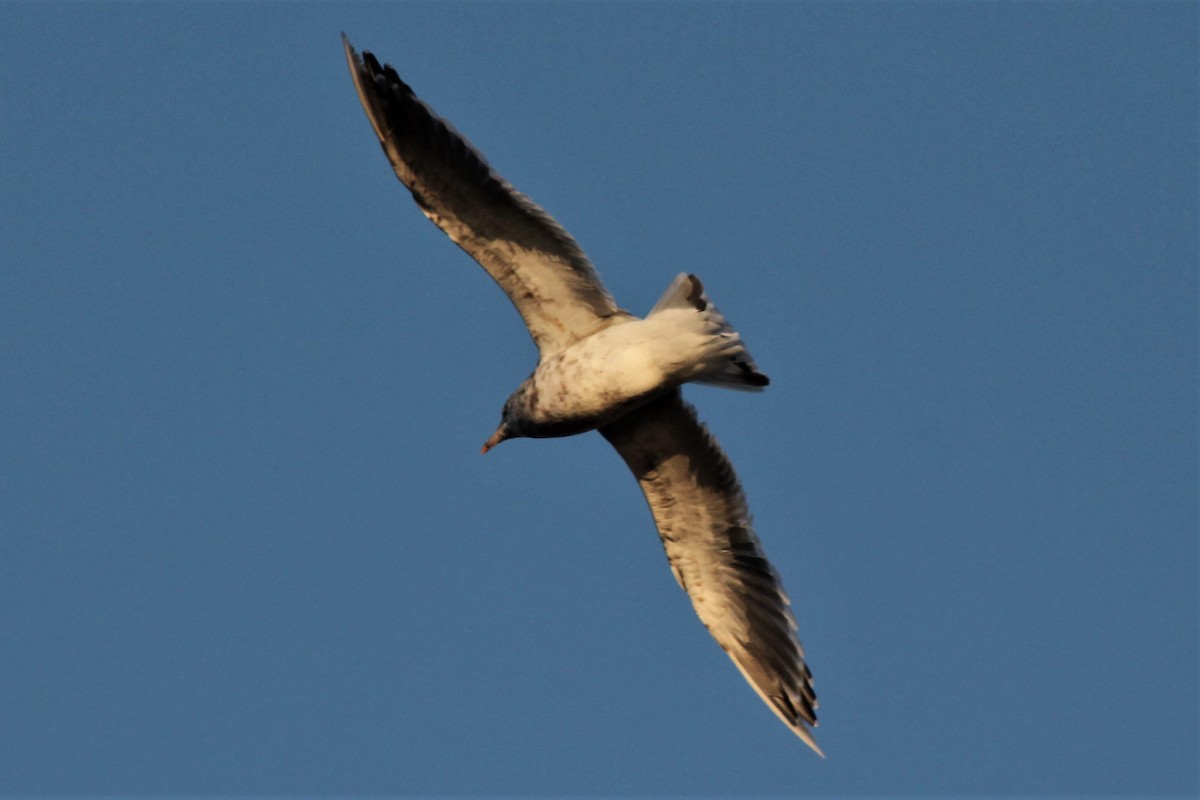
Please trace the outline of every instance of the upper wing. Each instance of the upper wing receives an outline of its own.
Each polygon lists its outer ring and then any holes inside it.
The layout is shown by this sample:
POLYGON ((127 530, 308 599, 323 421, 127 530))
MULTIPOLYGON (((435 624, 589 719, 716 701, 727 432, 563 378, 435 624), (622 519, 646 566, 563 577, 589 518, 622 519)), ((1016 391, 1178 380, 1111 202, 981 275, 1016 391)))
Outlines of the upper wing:
POLYGON ((493 172, 481 154, 415 95, 390 65, 382 66, 370 52, 356 53, 343 34, 346 56, 359 98, 393 168, 426 216, 485 268, 512 300, 544 357, 613 322, 631 318, 616 305, 578 244, 551 216, 493 172))
POLYGON ((809 727, 816 727, 816 698, 787 597, 754 532, 744 496, 731 464, 677 389, 599 430, 632 469, 647 499, 675 576, 688 594, 699 617, 757 693, 800 738, 822 756, 809 727))

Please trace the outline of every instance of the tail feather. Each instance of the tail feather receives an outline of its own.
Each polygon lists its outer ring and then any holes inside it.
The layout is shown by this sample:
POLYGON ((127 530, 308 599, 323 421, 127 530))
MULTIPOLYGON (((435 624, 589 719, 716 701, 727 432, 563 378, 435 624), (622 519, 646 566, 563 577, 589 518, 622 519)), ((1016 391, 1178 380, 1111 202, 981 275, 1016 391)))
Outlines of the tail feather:
POLYGON ((682 312, 684 324, 695 327, 705 338, 699 371, 692 381, 748 391, 760 391, 769 384, 769 378, 759 370, 738 334, 707 296, 699 279, 693 275, 681 273, 671 284, 650 312, 646 319, 672 312, 682 312))
POLYGON ((691 309, 702 312, 706 311, 711 305, 698 278, 686 273, 681 273, 672 282, 651 310, 648 316, 652 316, 669 309, 691 309))

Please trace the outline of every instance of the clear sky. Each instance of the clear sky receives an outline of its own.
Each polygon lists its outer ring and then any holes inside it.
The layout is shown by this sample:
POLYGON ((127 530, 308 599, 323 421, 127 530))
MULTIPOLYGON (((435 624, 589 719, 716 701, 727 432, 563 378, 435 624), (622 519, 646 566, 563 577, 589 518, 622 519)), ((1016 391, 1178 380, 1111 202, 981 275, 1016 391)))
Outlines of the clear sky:
POLYGON ((1160 794, 1197 792, 1197 4, 1179 3, 496 4, 0 4, 0 793, 1160 794), (343 29, 358 48, 373 50, 578 238, 623 306, 644 314, 678 271, 696 272, 774 382, 761 396, 697 387, 686 391, 738 466, 764 545, 790 592, 820 698, 822 762, 771 715, 704 631, 669 572, 637 483, 598 434, 477 451, 537 356, 517 314, 483 272, 420 215, 383 158, 353 90, 338 40, 343 29))

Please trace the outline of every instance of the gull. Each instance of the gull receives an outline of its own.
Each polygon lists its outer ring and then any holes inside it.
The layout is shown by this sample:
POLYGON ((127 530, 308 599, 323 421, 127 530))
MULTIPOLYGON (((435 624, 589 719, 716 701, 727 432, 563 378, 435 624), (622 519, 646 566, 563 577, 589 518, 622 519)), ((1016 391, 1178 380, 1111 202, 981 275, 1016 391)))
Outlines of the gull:
POLYGON ((382 66, 371 52, 357 53, 343 33, 344 51, 359 99, 391 165, 421 211, 496 281, 520 313, 539 351, 538 367, 505 402, 500 425, 482 447, 484 453, 510 437, 562 437, 596 430, 613 445, 639 482, 657 527, 670 567, 705 627, 767 706, 805 743, 823 757, 814 737, 817 701, 788 598, 753 529, 745 496, 730 462, 680 392, 688 381, 759 392, 770 382, 694 275, 679 274, 643 320, 618 307, 579 245, 549 214, 510 185, 463 136, 418 98, 390 65, 382 66))

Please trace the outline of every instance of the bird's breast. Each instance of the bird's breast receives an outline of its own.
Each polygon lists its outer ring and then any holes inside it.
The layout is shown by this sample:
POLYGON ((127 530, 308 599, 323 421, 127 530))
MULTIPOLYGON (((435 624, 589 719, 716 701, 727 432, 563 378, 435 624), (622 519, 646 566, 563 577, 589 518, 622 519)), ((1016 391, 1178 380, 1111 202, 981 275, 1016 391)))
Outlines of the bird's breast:
POLYGON ((531 408, 527 411, 535 436, 564 436, 593 429, 609 423, 672 387, 661 367, 656 363, 651 349, 635 336, 635 323, 610 328, 576 343, 542 362, 531 378, 531 408))

